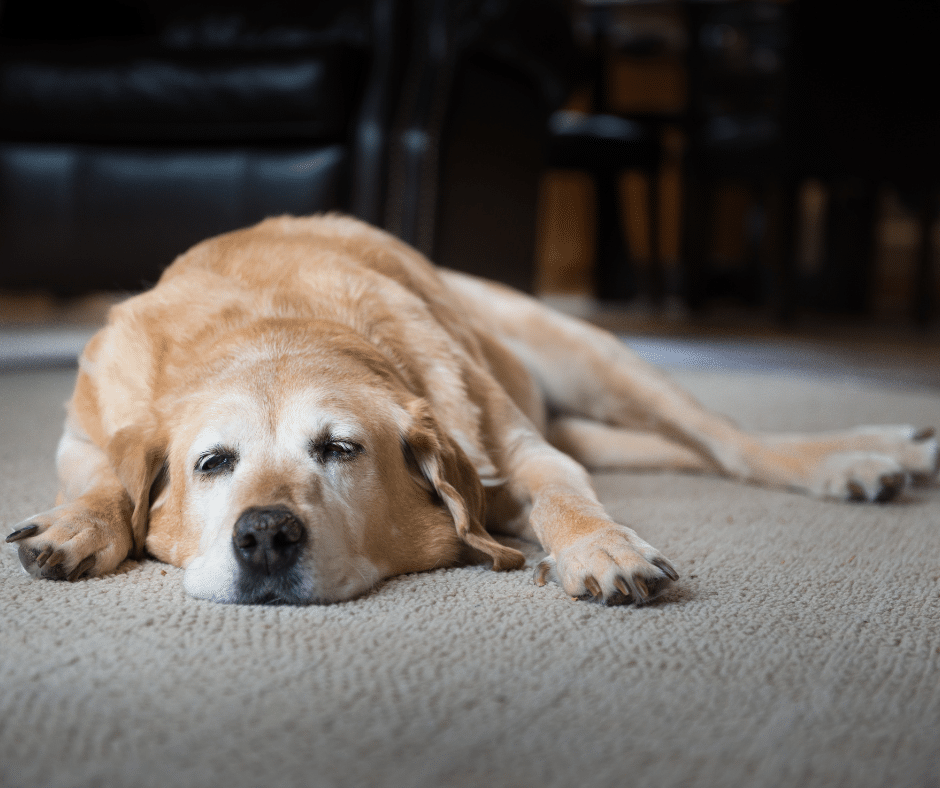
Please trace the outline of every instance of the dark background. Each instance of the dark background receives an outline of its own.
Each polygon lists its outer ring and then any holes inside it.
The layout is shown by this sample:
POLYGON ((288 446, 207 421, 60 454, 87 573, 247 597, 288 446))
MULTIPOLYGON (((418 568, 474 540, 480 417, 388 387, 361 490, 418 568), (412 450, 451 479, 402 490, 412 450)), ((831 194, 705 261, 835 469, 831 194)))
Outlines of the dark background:
POLYGON ((693 313, 731 303, 784 322, 811 312, 876 320, 883 281, 893 281, 898 315, 917 326, 936 326, 940 278, 931 233, 936 222, 940 124, 933 80, 940 15, 935 2, 903 0, 881 5, 825 2, 710 2, 590 4, 502 0, 487 2, 394 1, 185 3, 102 0, 65 6, 34 0, 6 0, 0 8, 0 289, 73 295, 94 290, 136 290, 153 282, 174 256, 202 238, 277 214, 341 209, 387 228, 443 264, 505 281, 530 291, 556 280, 612 303, 682 304, 693 313), (801 219, 808 181, 826 198, 820 245, 811 267, 799 262, 801 219), (909 259, 902 266, 879 247, 887 194, 914 230, 909 259), (570 260, 545 248, 581 221, 594 238, 579 260, 581 278, 556 275, 570 260), (545 201, 545 177, 559 171, 582 173, 589 197, 545 201), (641 171, 655 208, 615 180, 629 170, 641 171), (678 75, 673 103, 641 100, 669 93, 657 80, 666 63, 678 75), (630 76, 633 93, 618 98, 616 73, 630 76), (576 109, 575 125, 559 126, 557 113, 576 109), (596 124, 608 116, 636 125, 596 124), (649 225, 644 245, 636 228, 649 225))

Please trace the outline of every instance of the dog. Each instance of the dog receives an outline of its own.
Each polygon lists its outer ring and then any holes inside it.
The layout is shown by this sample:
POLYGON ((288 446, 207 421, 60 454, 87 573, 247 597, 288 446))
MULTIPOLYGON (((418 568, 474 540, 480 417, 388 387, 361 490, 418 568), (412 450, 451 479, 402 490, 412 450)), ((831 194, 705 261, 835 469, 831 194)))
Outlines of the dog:
POLYGON ((183 583, 190 596, 226 603, 298 604, 335 602, 360 596, 388 577, 469 562, 489 562, 496 571, 520 569, 525 557, 493 537, 493 531, 540 543, 548 555, 534 569, 538 585, 554 579, 571 597, 640 605, 661 595, 680 577, 671 562, 633 530, 608 517, 591 486, 587 468, 659 469, 706 472, 836 500, 886 501, 898 496, 911 476, 937 473, 938 445, 932 430, 903 426, 865 427, 815 436, 754 434, 705 409, 660 371, 643 362, 615 337, 499 284, 433 267, 420 253, 392 236, 349 217, 330 214, 304 218, 280 217, 199 243, 166 269, 155 288, 118 305, 84 350, 56 459, 61 486, 56 507, 19 524, 7 537, 27 572, 37 578, 73 580, 112 573, 125 558, 148 555, 184 569, 183 583))

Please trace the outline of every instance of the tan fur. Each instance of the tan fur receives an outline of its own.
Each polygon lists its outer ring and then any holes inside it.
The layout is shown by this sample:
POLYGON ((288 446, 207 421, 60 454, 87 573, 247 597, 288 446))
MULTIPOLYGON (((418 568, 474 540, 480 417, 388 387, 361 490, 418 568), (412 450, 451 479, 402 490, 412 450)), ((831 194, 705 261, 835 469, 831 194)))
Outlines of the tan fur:
POLYGON ((934 472, 938 443, 910 427, 880 427, 823 436, 761 436, 743 432, 728 420, 705 410, 661 373, 642 362, 616 339, 499 285, 434 268, 414 250, 381 231, 346 217, 278 218, 201 243, 173 262, 154 289, 113 309, 108 323, 84 351, 58 459, 62 488, 58 507, 26 521, 11 536, 26 570, 38 577, 73 579, 110 572, 127 556, 143 552, 186 569, 185 588, 194 595, 226 602, 325 602, 356 596, 390 575, 452 565, 459 560, 487 560, 497 569, 519 569, 524 557, 489 535, 494 529, 539 541, 550 554, 535 573, 538 583, 553 575, 571 595, 641 603, 659 594, 678 576, 667 560, 632 530, 611 520, 595 497, 585 466, 710 471, 826 497, 880 499, 896 494, 909 474, 934 472), (291 577, 247 585, 231 547, 240 517, 258 506, 290 511, 302 525, 305 542, 291 577), (318 456, 335 433, 358 451, 318 456), (223 473, 203 473, 197 466, 208 456, 226 456, 223 473))

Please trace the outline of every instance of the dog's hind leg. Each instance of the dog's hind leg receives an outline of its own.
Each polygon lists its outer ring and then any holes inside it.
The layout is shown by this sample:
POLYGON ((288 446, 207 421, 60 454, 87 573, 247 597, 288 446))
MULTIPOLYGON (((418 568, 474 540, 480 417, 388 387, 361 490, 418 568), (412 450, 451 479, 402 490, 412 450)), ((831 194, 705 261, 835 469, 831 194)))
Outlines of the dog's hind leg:
POLYGON ((612 469, 635 470, 654 470, 692 472, 717 471, 715 464, 708 461, 701 453, 651 432, 643 432, 615 427, 587 419, 566 416, 550 420, 546 437, 552 445, 569 455, 590 470, 612 469))
POLYGON ((466 276, 448 273, 444 277, 466 310, 475 316, 480 328, 496 335, 518 356, 541 388, 548 406, 557 413, 582 417, 619 427, 654 432, 695 452, 724 475, 769 485, 796 489, 817 496, 848 500, 884 501, 898 495, 909 475, 936 473, 939 447, 933 433, 908 426, 867 427, 824 435, 767 436, 744 431, 729 419, 705 408, 664 373, 647 363, 611 334, 581 321, 555 312, 521 293, 466 276))

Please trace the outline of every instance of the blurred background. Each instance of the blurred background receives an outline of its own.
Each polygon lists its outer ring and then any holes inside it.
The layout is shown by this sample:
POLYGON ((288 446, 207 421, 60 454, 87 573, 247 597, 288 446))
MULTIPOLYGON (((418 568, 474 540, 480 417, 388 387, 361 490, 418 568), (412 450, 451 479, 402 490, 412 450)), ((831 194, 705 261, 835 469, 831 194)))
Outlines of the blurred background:
POLYGON ((113 300, 151 285, 175 256, 203 238, 280 214, 343 210, 386 228, 446 266, 501 280, 626 335, 657 361, 704 353, 718 367, 753 363, 874 371, 883 378, 940 386, 940 233, 938 222, 940 112, 934 80, 940 4, 927 0, 861 4, 823 0, 622 0, 333 0, 326 2, 135 0, 93 0, 65 6, 46 0, 0 0, 0 339, 6 367, 59 359, 68 364, 113 300))

